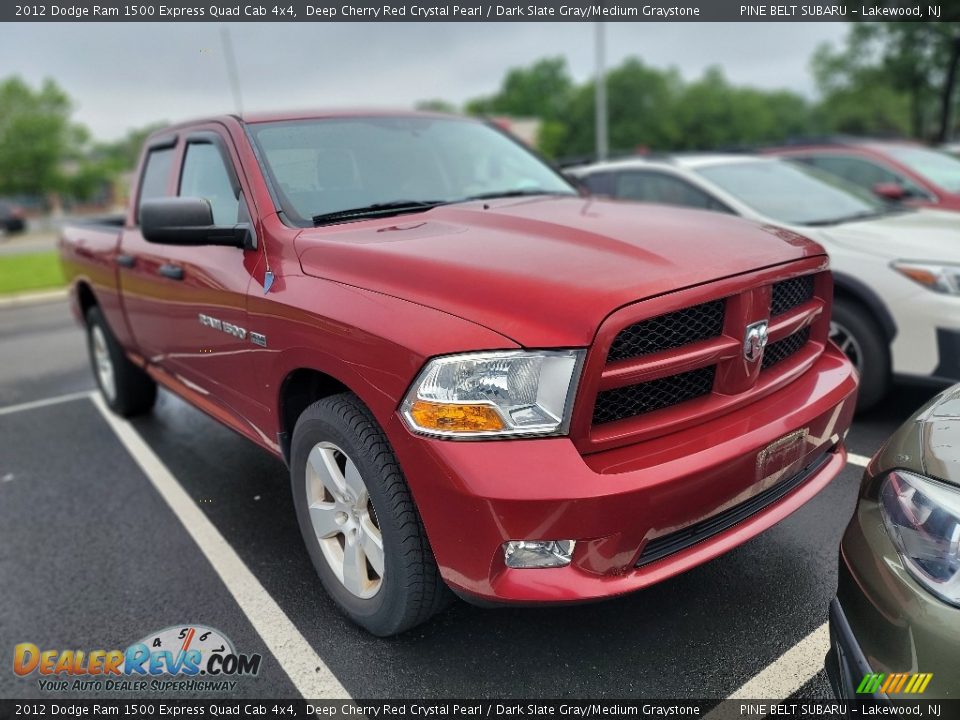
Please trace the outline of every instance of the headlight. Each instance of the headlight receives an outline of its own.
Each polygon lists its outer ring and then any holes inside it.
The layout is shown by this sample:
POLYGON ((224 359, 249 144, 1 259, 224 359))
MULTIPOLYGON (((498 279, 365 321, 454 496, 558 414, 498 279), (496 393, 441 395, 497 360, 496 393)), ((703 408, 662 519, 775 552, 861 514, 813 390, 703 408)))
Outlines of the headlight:
POLYGON ((898 261, 891 264, 892 268, 901 274, 935 292, 954 295, 960 295, 960 265, 955 265, 906 261, 898 261))
POLYGON ((401 406, 401 412, 408 425, 416 432, 443 437, 492 437, 526 435, 559 435, 567 432, 574 395, 585 350, 563 351, 513 351, 476 353, 436 358, 428 363, 412 386, 401 406))
POLYGON ((885 478, 881 491, 881 505, 884 521, 907 569, 918 582, 934 594, 951 604, 960 605, 960 492, 949 486, 905 471, 893 471, 885 478))

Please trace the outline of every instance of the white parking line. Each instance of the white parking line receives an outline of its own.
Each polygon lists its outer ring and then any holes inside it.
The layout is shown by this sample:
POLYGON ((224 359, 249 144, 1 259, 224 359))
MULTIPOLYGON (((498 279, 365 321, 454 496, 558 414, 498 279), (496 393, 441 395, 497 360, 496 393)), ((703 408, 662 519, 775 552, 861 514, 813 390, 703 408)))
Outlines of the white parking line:
MULTIPOLYGON (((727 700, 782 700, 793 694, 823 670, 825 656, 829 648, 829 633, 828 624, 824 623, 795 645, 729 696, 727 700)), ((721 705, 703 717, 705 720, 718 718, 724 715, 721 705)))
POLYGON ((0 416, 69 402, 83 398, 91 397, 93 391, 87 390, 63 395, 9 406, 4 407, 0 407, 0 416))
POLYGON ((847 453, 847 461, 848 463, 862 467, 866 467, 868 464, 871 458, 869 457, 853 453, 847 453))
POLYGON ((140 436, 129 422, 113 414, 105 405, 98 394, 92 400, 116 435, 197 544, 253 626, 304 699, 350 699, 349 694, 299 631, 225 539, 197 506, 168 469, 140 436))

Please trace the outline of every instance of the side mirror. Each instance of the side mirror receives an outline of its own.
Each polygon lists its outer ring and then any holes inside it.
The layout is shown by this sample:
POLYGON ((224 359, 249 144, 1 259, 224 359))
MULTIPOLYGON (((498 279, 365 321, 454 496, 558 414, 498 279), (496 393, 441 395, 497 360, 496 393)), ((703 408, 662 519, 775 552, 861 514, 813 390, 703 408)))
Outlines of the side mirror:
POLYGON ((214 225, 211 205, 205 198, 175 197, 147 200, 141 203, 139 210, 141 231, 144 239, 151 243, 178 245, 216 245, 252 249, 256 248, 256 238, 250 224, 244 223, 222 226, 214 225))
POLYGON ((907 192, 903 187, 896 183, 879 183, 873 186, 872 190, 874 194, 886 200, 893 201, 901 201, 907 197, 907 192))

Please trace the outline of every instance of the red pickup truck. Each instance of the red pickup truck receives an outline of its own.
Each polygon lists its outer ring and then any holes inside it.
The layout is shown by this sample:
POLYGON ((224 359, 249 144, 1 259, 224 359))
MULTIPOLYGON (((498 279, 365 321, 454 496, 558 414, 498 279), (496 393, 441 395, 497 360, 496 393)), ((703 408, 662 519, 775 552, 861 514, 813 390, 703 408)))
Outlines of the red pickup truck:
POLYGON ((561 175, 501 131, 480 121, 416 113, 311 113, 217 118, 170 127, 147 140, 127 215, 120 221, 66 227, 60 244, 76 315, 87 329, 92 366, 106 404, 125 417, 150 410, 159 384, 286 461, 299 525, 324 587, 347 615, 376 635, 396 634, 428 618, 455 594, 480 604, 588 601, 644 588, 714 558, 758 534, 806 503, 840 471, 858 383, 851 365, 828 339, 832 282, 823 248, 790 231, 694 210, 626 204, 582 197, 561 175))

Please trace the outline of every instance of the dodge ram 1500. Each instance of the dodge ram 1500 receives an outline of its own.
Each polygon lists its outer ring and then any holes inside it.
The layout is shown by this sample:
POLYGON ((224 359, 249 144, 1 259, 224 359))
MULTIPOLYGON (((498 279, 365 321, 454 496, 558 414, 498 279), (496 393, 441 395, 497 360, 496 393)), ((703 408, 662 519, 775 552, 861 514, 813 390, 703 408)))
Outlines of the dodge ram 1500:
POLYGON ((727 552, 792 513, 831 481, 845 462, 843 442, 854 409, 857 373, 828 338, 832 283, 824 250, 793 231, 705 212, 585 198, 538 156, 502 132, 480 121, 428 114, 338 112, 214 118, 170 127, 148 138, 125 218, 66 227, 60 244, 75 313, 86 329, 91 362, 104 402, 124 417, 150 410, 160 385, 287 462, 298 521, 312 561, 330 597, 356 622, 378 636, 398 633, 430 617, 455 594, 481 604, 572 602, 613 596, 649 586, 727 552))

